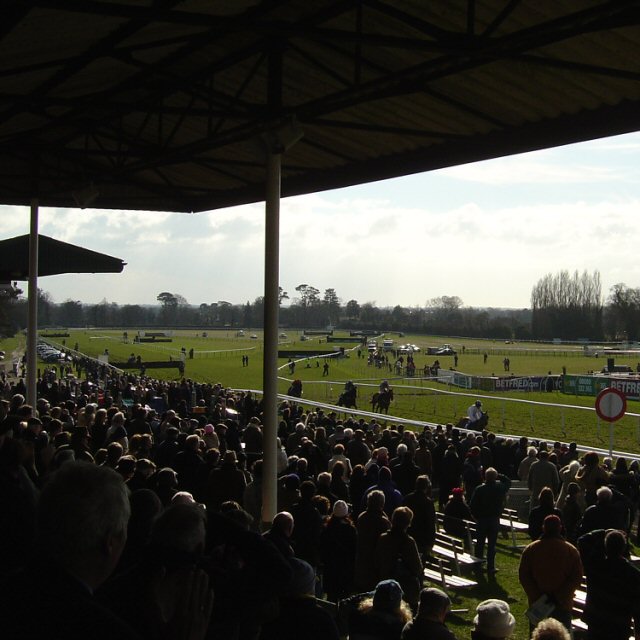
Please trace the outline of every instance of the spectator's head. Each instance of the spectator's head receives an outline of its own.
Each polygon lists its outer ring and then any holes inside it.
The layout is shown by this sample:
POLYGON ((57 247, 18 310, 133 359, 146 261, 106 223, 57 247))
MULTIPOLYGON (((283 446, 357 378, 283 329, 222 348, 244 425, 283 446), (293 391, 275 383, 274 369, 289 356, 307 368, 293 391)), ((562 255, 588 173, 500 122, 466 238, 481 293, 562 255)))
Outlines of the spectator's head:
POLYGON ((494 482, 497 480, 498 474, 495 468, 491 467, 490 467, 486 469, 485 474, 485 481, 488 482, 494 482))
POLYGON ((153 556, 163 564, 173 567, 187 567, 196 563, 204 551, 206 534, 206 515, 202 507, 192 502, 173 503, 165 509, 155 521, 152 527, 150 538, 150 547, 153 552, 153 556))
POLYGON ((392 612, 399 609, 402 602, 403 595, 403 591, 400 585, 397 581, 390 579, 379 582, 376 586, 373 598, 373 609, 380 611, 392 612))
POLYGON ((577 496, 580 492, 580 486, 575 482, 570 482, 567 487, 567 492, 568 496, 572 496, 573 497, 577 496))
POLYGON ((301 499, 306 501, 310 501, 316 493, 316 486, 312 481, 308 480, 301 483, 300 487, 300 491, 301 499))
POLYGON ((531 636, 531 640, 571 640, 571 635, 563 624, 559 621, 553 618, 547 618, 538 623, 531 636))
POLYGON ((406 455, 408 448, 406 444, 402 443, 397 446, 396 451, 398 457, 403 457, 406 455))
POLYGON ((378 483, 381 484, 387 483, 391 483, 392 479, 392 475, 390 469, 384 466, 379 469, 378 483))
POLYGON ((527 449, 527 454, 529 458, 535 458, 537 455, 537 451, 536 447, 532 446, 529 446, 527 449))
POLYGON ((73 461, 66 464, 53 474, 44 487, 39 501, 37 519, 37 531, 40 548, 46 549, 57 563, 94 589, 104 582, 112 572, 118 562, 126 541, 130 507, 128 491, 121 476, 109 467, 73 461))
POLYGON ((299 490, 300 485, 300 481, 299 477, 295 474, 289 474, 283 478, 283 485, 286 490, 294 492, 299 490))
POLYGON ((346 518, 349 514, 349 508, 347 504, 344 500, 337 500, 334 504, 332 512, 332 517, 334 518, 341 519, 346 518))
POLYGON ((336 444, 333 448, 333 454, 336 455, 340 455, 338 456, 344 455, 344 450, 345 452, 344 446, 341 444, 336 444))
POLYGON ((494 599, 489 599, 479 603, 476 609, 476 615, 474 618, 474 626, 472 637, 475 640, 496 639, 502 640, 510 637, 515 629, 515 619, 511 612, 508 604, 502 600, 494 599))
POLYGON ((613 559, 622 557, 625 555, 627 548, 627 540, 625 534, 619 530, 609 530, 605 536, 604 545, 605 543, 605 554, 608 559, 613 559))
POLYGON ((330 486, 331 480, 331 474, 327 472, 321 472, 317 477, 317 486, 327 488, 330 486))
POLYGON ((288 512, 284 511, 276 514, 273 519, 272 524, 272 529, 288 538, 292 534, 294 526, 294 517, 288 512))
POLYGON ((451 606, 451 601, 448 595, 440 589, 436 588, 426 588, 421 591, 419 601, 417 616, 431 620, 437 621, 443 623, 451 606))
POLYGON ((345 466, 343 462, 339 460, 334 463, 334 465, 331 472, 332 478, 340 479, 344 477, 345 471, 345 466))
POLYGON ((625 457, 620 457, 616 460, 615 471, 616 473, 621 474, 627 473, 628 469, 627 461, 625 457))
POLYGON ((612 490, 606 486, 601 486, 596 492, 596 498, 597 504, 603 505, 611 503, 612 499, 612 490))
POLYGON ((124 452, 123 448, 121 444, 117 442, 110 442, 107 447, 107 466, 115 467, 122 456, 124 452))
POLYGON ((544 518, 543 524, 543 535, 546 537, 557 537, 561 535, 562 529, 562 522, 560 518, 556 515, 549 515, 544 518))
POLYGON ((413 511, 408 507, 401 506, 396 508, 392 513, 391 522, 392 528, 395 530, 406 531, 411 525, 413 518, 413 511))
POLYGON ((590 467, 596 467, 599 463, 599 455, 595 452, 591 451, 584 454, 584 462, 585 466, 590 467))
POLYGON ((314 495, 311 500, 312 504, 317 510, 321 516, 328 516, 331 510, 331 503, 329 499, 325 496, 321 495, 314 495))
MULTIPOLYGON (((197 452, 199 448, 200 444, 200 440, 199 436, 195 434, 192 434, 187 436, 184 447, 186 451, 197 452)), ((234 452, 226 452, 229 453, 236 453, 234 452)), ((225 456, 226 459, 226 453, 225 456)))
POLYGON ((368 511, 383 511, 385 502, 385 496, 383 492, 379 490, 372 490, 367 496, 367 507, 366 507, 368 511))
POLYGON ((292 571, 292 578, 285 592, 285 596, 296 598, 300 597, 302 598, 316 595, 315 594, 316 578, 314 569, 310 564, 303 560, 293 557, 289 561, 292 571))
POLYGON ((431 490, 431 481, 427 475, 421 475, 416 478, 415 489, 416 493, 420 493, 429 494, 431 490))
POLYGON ((552 509, 554 504, 554 497, 552 489, 548 487, 543 487, 539 493, 538 499, 540 506, 546 509, 552 509))

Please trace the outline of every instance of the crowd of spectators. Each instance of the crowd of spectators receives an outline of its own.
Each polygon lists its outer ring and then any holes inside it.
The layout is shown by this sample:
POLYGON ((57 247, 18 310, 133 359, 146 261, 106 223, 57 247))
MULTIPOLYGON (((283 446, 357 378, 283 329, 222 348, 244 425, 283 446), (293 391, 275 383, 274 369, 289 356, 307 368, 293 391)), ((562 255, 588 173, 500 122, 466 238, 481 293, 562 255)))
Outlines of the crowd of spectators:
MULTIPOLYGON (((496 437, 492 432, 462 433, 449 424, 416 431, 319 410, 307 411, 301 404, 282 404, 278 432, 278 515, 265 525, 262 515, 262 404, 251 394, 187 380, 166 383, 143 376, 106 374, 106 386, 91 380, 60 379, 50 370, 39 380, 37 406, 26 405, 23 382, 0 381, 0 574, 9 593, 0 612, 25 637, 49 637, 38 625, 60 624, 70 638, 80 630, 96 637, 151 638, 338 638, 340 633, 356 638, 455 638, 444 622, 451 603, 444 591, 423 588, 423 562, 431 556, 436 536, 436 509, 444 512, 444 529, 463 538, 466 521, 476 522, 476 556, 486 555, 485 571, 494 575, 498 521, 511 482, 526 482, 531 492, 529 528, 533 543, 524 552, 519 575, 531 605, 544 594, 556 596, 555 618, 570 627, 570 602, 585 568, 588 582, 586 615, 597 629, 612 597, 601 584, 612 571, 625 572, 627 588, 617 593, 616 620, 621 633, 640 622, 640 572, 624 558, 627 537, 636 531, 640 480, 637 462, 601 460, 595 452, 580 453, 577 445, 496 437), (562 552, 566 558, 566 580, 538 570, 562 552), (317 597, 340 605, 339 626, 317 597), (604 535, 608 529, 618 531, 621 539, 604 535), (38 594, 37 614, 28 604, 38 594)), ((508 638, 515 623, 505 602, 492 600, 479 604, 473 638, 508 638)))

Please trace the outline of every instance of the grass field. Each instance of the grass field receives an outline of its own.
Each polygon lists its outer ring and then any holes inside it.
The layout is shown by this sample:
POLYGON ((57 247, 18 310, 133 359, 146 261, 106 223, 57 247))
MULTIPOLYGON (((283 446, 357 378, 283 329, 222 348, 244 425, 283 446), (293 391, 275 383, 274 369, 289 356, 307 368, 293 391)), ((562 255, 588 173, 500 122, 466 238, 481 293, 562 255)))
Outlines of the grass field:
MULTIPOLYGON (((304 398, 334 403, 347 380, 354 380, 359 386, 359 407, 367 411, 370 396, 384 376, 390 380, 395 390, 395 398, 389 413, 402 417, 434 422, 456 422, 477 395, 482 395, 485 407, 491 415, 490 429, 499 432, 566 441, 575 440, 584 445, 608 447, 608 427, 598 425, 593 412, 553 408, 541 404, 533 406, 508 400, 530 400, 538 402, 594 407, 594 399, 553 393, 503 392, 502 396, 485 392, 476 394, 459 390, 452 395, 443 395, 447 387, 429 380, 399 380, 388 373, 368 366, 364 358, 359 359, 353 345, 344 343, 349 357, 330 360, 329 376, 322 377, 322 361, 318 367, 314 358, 299 361, 293 376, 289 375, 286 358, 280 360, 281 392, 286 392, 291 378, 300 378, 304 385, 304 398)), ((200 381, 219 382, 231 387, 262 389, 262 332, 248 330, 243 338, 232 331, 208 331, 208 337, 202 337, 202 331, 175 331, 172 343, 144 344, 124 343, 122 331, 72 330, 65 346, 74 348, 76 341, 80 351, 94 357, 108 349, 111 362, 125 360, 131 354, 140 355, 144 361, 179 359, 181 348, 194 349, 194 358, 186 361, 186 376, 200 381), (249 355, 249 367, 242 367, 242 355, 249 355), (258 337, 254 340, 249 337, 253 332, 258 337)), ((395 343, 414 343, 423 349, 449 342, 459 351, 458 370, 468 374, 503 375, 502 359, 508 355, 514 375, 543 375, 550 371, 558 374, 565 366, 568 373, 585 373, 602 365, 602 361, 584 356, 581 349, 543 345, 532 348, 524 345, 474 340, 464 340, 465 354, 461 353, 463 343, 458 340, 421 336, 406 336, 395 343), (487 364, 483 362, 483 352, 488 352, 487 364)), ((518 581, 519 551, 512 549, 510 539, 500 538, 497 565, 500 570, 494 580, 481 576, 477 587, 454 596, 453 609, 468 609, 467 613, 451 617, 449 623, 459 639, 469 637, 475 607, 480 600, 498 597, 509 602, 518 624, 515 636, 517 640, 528 638, 528 624, 525 617, 526 599, 518 581)), ((638 418, 626 417, 615 426, 615 448, 633 452, 639 451, 636 433, 638 418)), ((301 343, 297 332, 287 331, 290 339, 282 340, 281 348, 303 353, 317 348, 330 349, 334 344, 318 343, 318 337, 301 343)), ((24 337, 0 341, 0 349, 7 351, 7 360, 15 348, 24 348, 24 337)), ((178 379, 176 370, 148 370, 148 375, 166 379, 178 379)), ((436 359, 421 352, 414 357, 418 369, 436 359)), ((453 356, 440 357, 443 368, 453 367, 453 356)), ((630 358, 616 358, 616 362, 635 366, 636 361, 630 358)), ((628 411, 639 412, 638 402, 629 402, 628 411)), ((528 537, 519 535, 519 542, 526 545, 528 537)))
MULTIPOLYGON (((323 377, 322 359, 298 360, 294 375, 290 375, 286 358, 280 360, 280 392, 285 393, 292 378, 301 378, 304 386, 304 398, 322 402, 335 403, 346 380, 353 380, 359 387, 359 409, 370 410, 369 399, 383 377, 389 379, 396 392, 390 411, 391 415, 423 421, 442 423, 457 421, 476 397, 482 396, 485 410, 491 415, 490 428, 496 432, 562 441, 577 441, 585 445, 603 448, 609 447, 609 426, 598 421, 594 411, 574 410, 572 406, 594 408, 594 398, 552 393, 522 392, 513 391, 496 393, 467 391, 428 380, 395 378, 392 373, 366 365, 366 357, 357 358, 356 345, 344 343, 348 358, 330 358, 329 376, 323 377)), ((80 351, 94 357, 108 349, 111 362, 126 360, 130 354, 140 355, 144 361, 179 359, 181 348, 194 349, 194 358, 186 361, 186 377, 205 382, 220 382, 230 387, 262 389, 262 332, 246 330, 246 336, 237 336, 235 331, 207 331, 207 337, 202 337, 202 331, 175 331, 171 343, 143 344, 124 343, 122 331, 73 330, 65 342, 68 347, 78 346, 80 351), (249 356, 249 367, 242 367, 242 355, 249 356)), ((423 353, 425 347, 450 342, 459 352, 457 371, 480 375, 505 375, 502 362, 505 355, 511 360, 510 372, 517 376, 557 374, 565 367, 568 374, 581 374, 601 367, 604 360, 585 356, 581 347, 545 345, 507 344, 489 341, 444 339, 440 337, 410 335, 394 341, 414 343, 422 349, 414 357, 418 371, 436 359, 423 353), (483 356, 485 351, 489 355, 485 364, 483 356)), ((615 450, 640 452, 638 444, 639 417, 626 416, 613 426, 615 450)), ((326 343, 315 337, 305 342, 299 340, 298 332, 288 331, 288 339, 281 339, 281 348, 303 354, 314 350, 339 348, 340 343, 326 343)), ((148 370, 148 375, 177 380, 177 369, 148 370)), ((438 356, 443 368, 453 367, 453 356, 438 356)), ((618 356, 615 362, 635 367, 636 359, 618 356)), ((640 413, 639 402, 629 401, 628 413, 640 413)), ((13 347, 1 347, 9 354, 13 347)), ((127 333, 132 337, 136 331, 131 330, 127 333)))

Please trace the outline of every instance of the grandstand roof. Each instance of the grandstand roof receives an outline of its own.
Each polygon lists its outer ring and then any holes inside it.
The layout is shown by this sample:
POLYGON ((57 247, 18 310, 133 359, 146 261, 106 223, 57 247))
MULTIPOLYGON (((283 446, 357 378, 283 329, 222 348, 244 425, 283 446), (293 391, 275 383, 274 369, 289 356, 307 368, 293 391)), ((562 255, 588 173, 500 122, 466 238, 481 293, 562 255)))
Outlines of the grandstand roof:
POLYGON ((282 196, 340 187, 640 129, 640 2, 627 0, 432 0, 162 0, 14 0, 5 4, 0 29, 0 203, 24 205, 37 196, 41 206, 114 208, 152 210, 199 211, 264 200, 264 141, 280 129, 295 139, 299 127, 304 137, 283 156, 282 196))

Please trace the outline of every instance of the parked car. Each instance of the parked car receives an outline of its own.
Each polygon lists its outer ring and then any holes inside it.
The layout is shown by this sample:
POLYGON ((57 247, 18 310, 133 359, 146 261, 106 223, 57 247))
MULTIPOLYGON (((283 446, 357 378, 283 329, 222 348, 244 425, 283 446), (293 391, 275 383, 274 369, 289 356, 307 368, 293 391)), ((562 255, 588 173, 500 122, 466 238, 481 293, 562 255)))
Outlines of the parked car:
POLYGON ((432 355, 437 355, 441 356, 448 355, 456 355, 456 352, 452 345, 446 343, 438 347, 429 347, 427 350, 427 354, 432 355))

